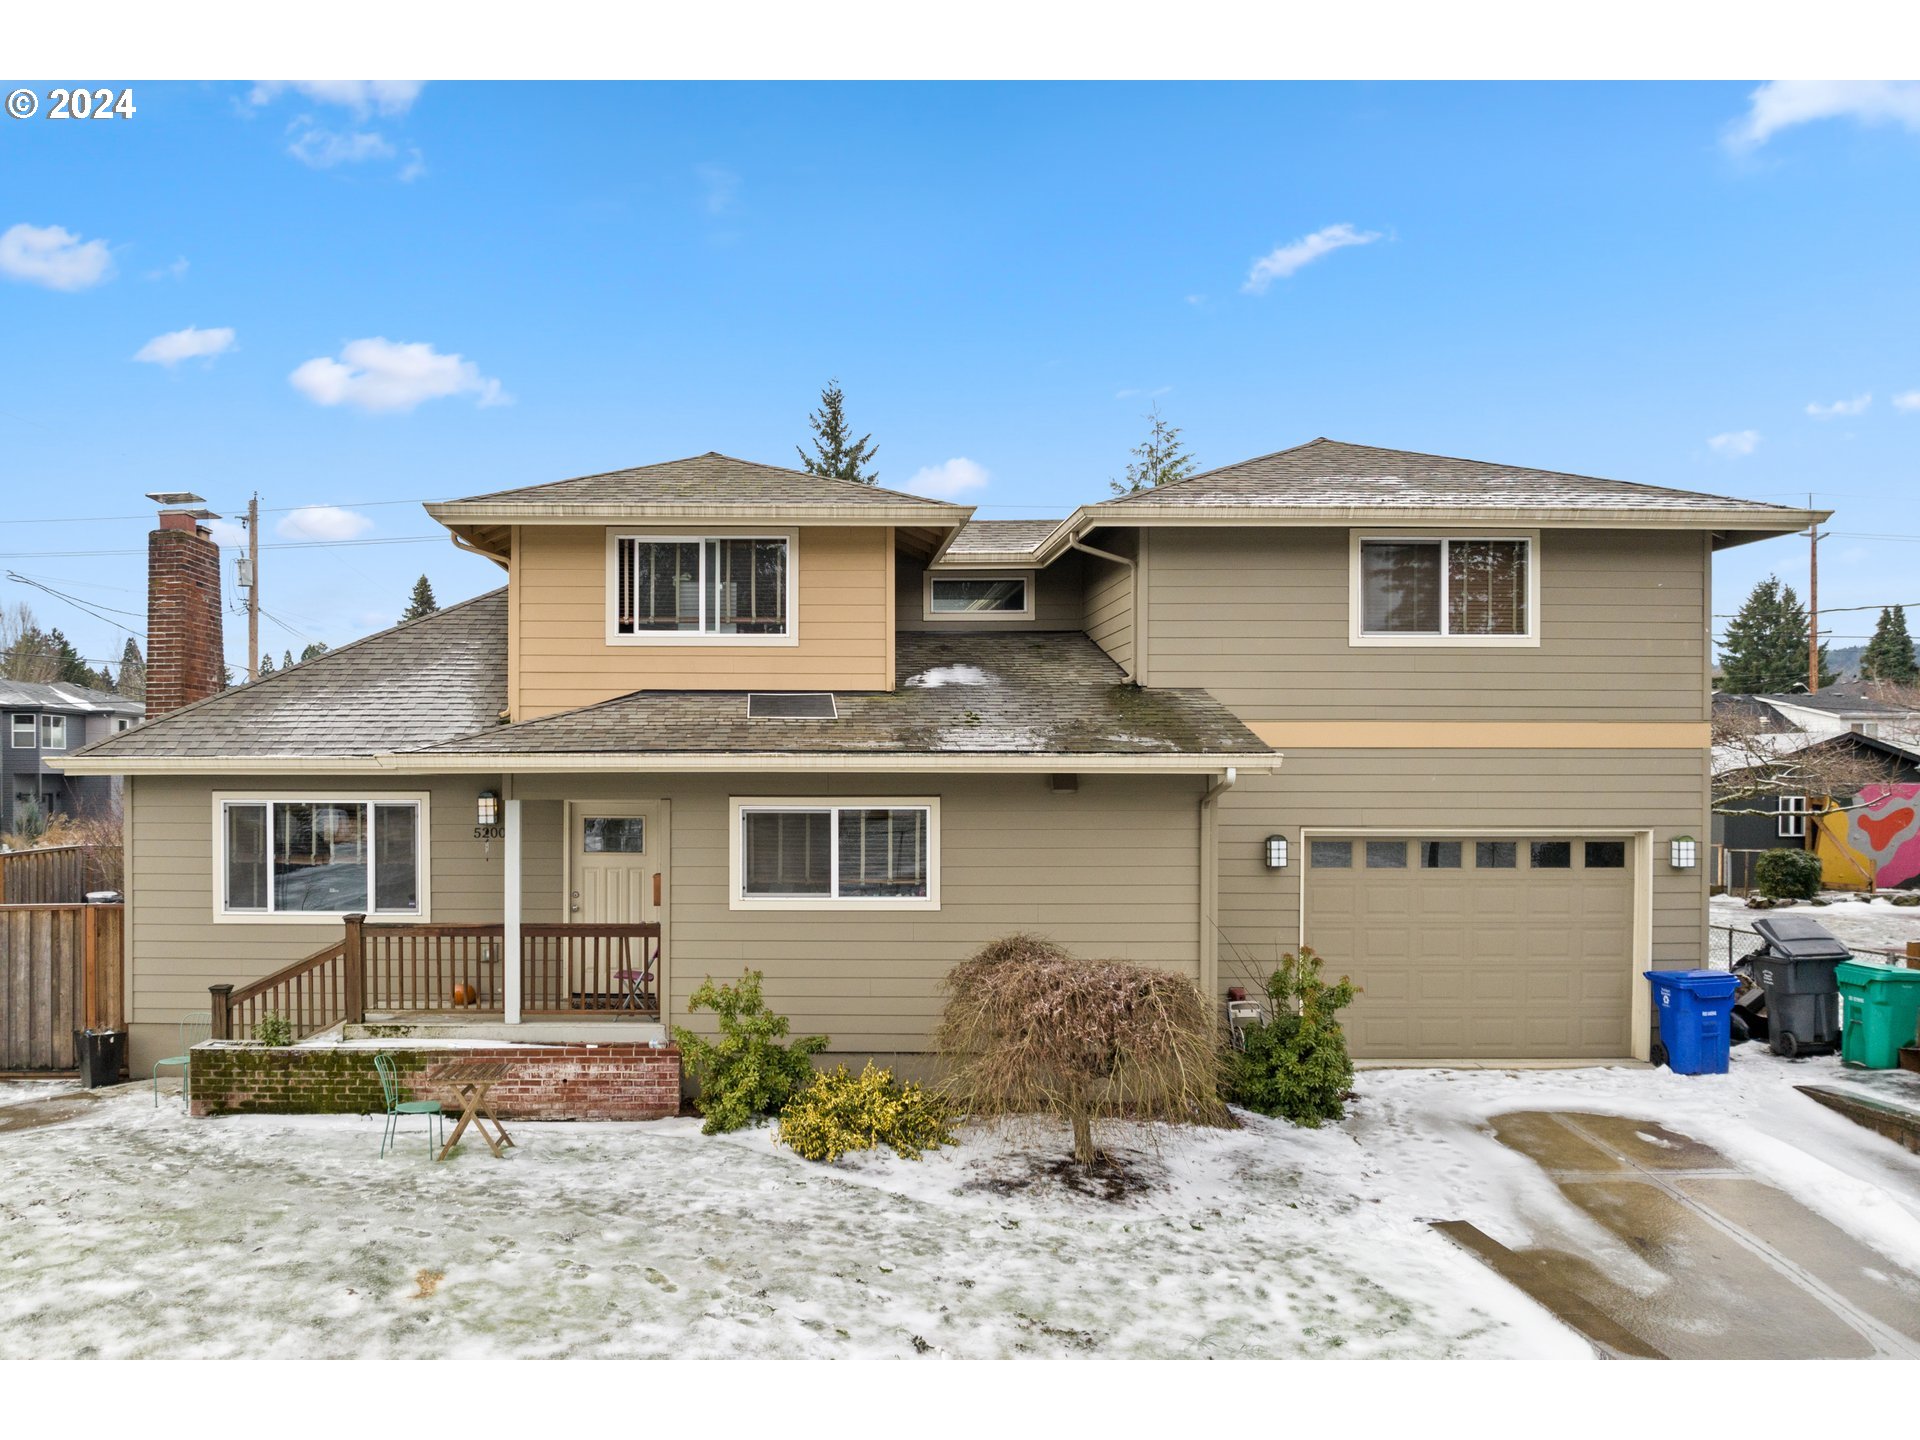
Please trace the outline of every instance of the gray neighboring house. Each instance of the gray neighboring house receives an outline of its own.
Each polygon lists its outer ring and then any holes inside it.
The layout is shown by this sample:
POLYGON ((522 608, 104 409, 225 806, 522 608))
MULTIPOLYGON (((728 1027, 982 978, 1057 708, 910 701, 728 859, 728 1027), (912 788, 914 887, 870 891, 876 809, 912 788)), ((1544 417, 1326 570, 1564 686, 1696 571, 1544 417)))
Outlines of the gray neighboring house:
POLYGON ((29 807, 37 806, 42 816, 95 814, 116 809, 120 800, 121 782, 118 776, 67 776, 55 765, 69 753, 139 725, 145 711, 142 703, 114 693, 62 683, 40 684, 0 679, 0 831, 14 831, 29 807))

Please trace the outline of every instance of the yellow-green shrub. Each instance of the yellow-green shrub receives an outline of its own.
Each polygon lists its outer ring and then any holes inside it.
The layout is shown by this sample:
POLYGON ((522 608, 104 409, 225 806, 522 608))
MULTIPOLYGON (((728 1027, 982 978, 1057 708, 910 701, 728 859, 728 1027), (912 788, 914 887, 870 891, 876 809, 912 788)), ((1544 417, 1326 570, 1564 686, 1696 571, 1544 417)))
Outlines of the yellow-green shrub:
POLYGON ((877 1068, 869 1061, 857 1077, 844 1064, 818 1075, 782 1110, 778 1138, 805 1159, 830 1162, 853 1151, 889 1145, 905 1159, 919 1159, 924 1151, 956 1142, 950 1128, 951 1117, 943 1101, 913 1082, 896 1081, 890 1070, 877 1068))

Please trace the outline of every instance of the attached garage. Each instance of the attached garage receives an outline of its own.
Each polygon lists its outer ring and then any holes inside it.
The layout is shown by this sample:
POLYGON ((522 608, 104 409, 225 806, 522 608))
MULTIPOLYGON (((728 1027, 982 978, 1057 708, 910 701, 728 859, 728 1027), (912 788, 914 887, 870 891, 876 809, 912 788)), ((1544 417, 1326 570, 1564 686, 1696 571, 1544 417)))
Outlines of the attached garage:
POLYGON ((1363 992, 1344 1016, 1353 1055, 1360 1058, 1427 1059, 1585 1059, 1629 1056, 1634 966, 1634 839, 1622 837, 1425 837, 1310 835, 1304 841, 1303 939, 1326 959, 1328 974, 1349 974, 1363 992))

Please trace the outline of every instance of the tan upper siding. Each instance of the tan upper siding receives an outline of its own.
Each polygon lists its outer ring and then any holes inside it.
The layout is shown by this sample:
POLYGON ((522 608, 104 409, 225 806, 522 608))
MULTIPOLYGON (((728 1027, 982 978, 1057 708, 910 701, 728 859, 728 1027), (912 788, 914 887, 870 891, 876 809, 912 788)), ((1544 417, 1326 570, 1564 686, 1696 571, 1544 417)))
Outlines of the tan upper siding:
POLYGON ((1247 720, 1546 720, 1705 721, 1701 678, 1707 667, 1705 552, 1697 535, 1612 531, 1547 531, 1539 545, 1541 608, 1538 647, 1514 648, 1352 646, 1349 642, 1349 533, 1344 529, 1164 529, 1153 532, 1146 617, 1152 685, 1205 687, 1247 720))
MULTIPOLYGON (((1035 574, 1035 614, 1032 620, 1015 621, 929 620, 925 619, 925 563, 915 555, 899 554, 896 561, 896 625, 900 630, 963 633, 971 629, 1060 631, 1082 629, 1080 556, 1071 554, 1035 574)), ((1028 567, 1008 566, 1004 573, 1023 573, 1028 567)), ((952 572, 964 577, 967 572, 952 572)))
MULTIPOLYGON (((818 689, 881 690, 889 687, 892 649, 888 628, 890 532, 886 527, 806 527, 796 531, 797 644, 783 645, 608 644, 607 634, 607 527, 524 527, 515 532, 511 707, 516 721, 587 705, 642 689, 818 689)), ((646 533, 674 533, 671 529, 648 525, 646 533)))
MULTIPOLYGON (((1135 680, 1141 679, 1135 668, 1135 596, 1137 567, 1083 554, 1085 580, 1082 589, 1083 605, 1081 625, 1089 636, 1135 680)), ((1133 532, 1116 532, 1103 536, 1096 547, 1116 554, 1131 555, 1137 545, 1133 532)))

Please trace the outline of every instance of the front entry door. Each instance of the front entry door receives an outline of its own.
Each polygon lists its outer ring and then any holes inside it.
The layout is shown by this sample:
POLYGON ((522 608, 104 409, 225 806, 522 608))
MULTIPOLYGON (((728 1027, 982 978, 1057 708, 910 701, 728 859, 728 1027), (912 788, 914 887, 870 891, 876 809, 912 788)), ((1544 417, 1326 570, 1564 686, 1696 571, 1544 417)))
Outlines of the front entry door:
POLYGON ((665 844, 658 804, 631 802, 574 802, 570 807, 571 857, 567 920, 574 923, 627 924, 659 921, 664 896, 665 844))

